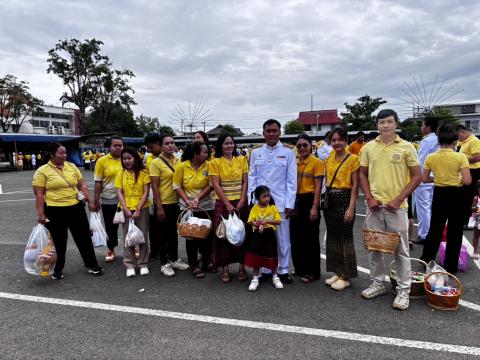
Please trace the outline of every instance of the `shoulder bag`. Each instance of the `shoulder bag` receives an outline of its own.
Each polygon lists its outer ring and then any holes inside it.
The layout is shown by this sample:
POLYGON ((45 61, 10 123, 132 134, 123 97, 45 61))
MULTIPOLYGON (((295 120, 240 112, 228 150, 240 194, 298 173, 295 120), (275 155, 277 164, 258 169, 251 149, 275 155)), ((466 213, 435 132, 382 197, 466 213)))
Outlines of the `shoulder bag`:
POLYGON ((332 187, 339 170, 341 167, 343 165, 350 155, 351 154, 347 154, 347 155, 340 164, 337 168, 335 172, 331 182, 329 186, 324 194, 322 205, 322 208, 323 210, 328 209, 329 205, 328 196, 330 191, 332 187))
POLYGON ((76 193, 76 198, 80 201, 84 203, 88 202, 87 201, 85 194, 81 191, 79 190, 66 179, 63 175, 59 169, 52 165, 50 165, 60 176, 76 193))

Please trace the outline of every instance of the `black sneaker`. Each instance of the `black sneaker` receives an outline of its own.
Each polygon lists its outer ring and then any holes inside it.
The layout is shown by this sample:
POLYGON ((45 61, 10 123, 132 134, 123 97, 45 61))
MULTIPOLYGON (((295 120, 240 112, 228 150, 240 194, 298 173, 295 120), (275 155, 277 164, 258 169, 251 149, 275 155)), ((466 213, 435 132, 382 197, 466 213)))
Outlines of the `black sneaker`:
POLYGON ((88 272, 88 273, 96 276, 100 276, 103 275, 103 268, 99 266, 95 266, 95 267, 89 269, 88 272))
POLYGON ((54 272, 52 275, 52 279, 55 280, 60 280, 64 278, 63 274, 60 272, 54 272))
POLYGON ((293 282, 293 278, 289 275, 291 274, 285 273, 287 274, 279 274, 278 276, 280 279, 282 283, 287 284, 292 284, 293 282))

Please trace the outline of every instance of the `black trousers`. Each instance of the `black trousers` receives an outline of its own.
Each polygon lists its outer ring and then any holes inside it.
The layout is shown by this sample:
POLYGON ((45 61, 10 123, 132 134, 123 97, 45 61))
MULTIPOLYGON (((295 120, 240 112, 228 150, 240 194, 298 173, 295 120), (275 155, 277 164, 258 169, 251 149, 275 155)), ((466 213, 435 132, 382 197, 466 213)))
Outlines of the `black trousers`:
POLYGON ((178 259, 178 237, 176 224, 180 212, 178 204, 167 204, 163 206, 167 218, 163 221, 156 220, 157 226, 157 235, 161 266, 171 261, 173 262, 178 259))
POLYGON ((108 238, 107 242, 107 246, 109 250, 114 250, 114 248, 118 246, 118 224, 113 224, 113 220, 117 209, 117 205, 102 204, 101 207, 103 215, 104 222, 105 224, 105 228, 108 238))
POLYGON ((298 194, 296 199, 295 214, 290 221, 290 232, 292 260, 295 270, 295 274, 300 276, 309 275, 316 279, 320 279, 320 243, 319 236, 320 210, 318 210, 319 216, 316 221, 310 223, 310 211, 313 205, 314 197, 312 192, 307 194, 298 194))
POLYGON ((435 186, 433 194, 432 209, 430 229, 425 242, 421 259, 428 263, 436 258, 439 247, 447 220, 448 220, 447 241, 446 254, 444 268, 451 273, 456 273, 458 270, 458 261, 462 243, 463 231, 463 212, 458 210, 462 208, 465 197, 464 193, 468 190, 463 187, 441 187, 435 186))
POLYGON ((464 195, 464 206, 463 225, 467 225, 472 212, 471 207, 472 207, 473 199, 477 194, 476 186, 477 188, 477 183, 480 179, 480 169, 470 169, 471 177, 472 177, 472 181, 470 185, 463 187, 465 188, 464 195))
POLYGON ((65 263, 65 256, 67 247, 68 233, 69 229, 86 267, 91 268, 98 266, 91 238, 89 223, 87 217, 83 202, 77 204, 72 206, 62 207, 45 206, 45 215, 50 221, 45 224, 47 228, 50 232, 57 252, 57 260, 54 271, 59 273, 63 270, 65 263))
POLYGON ((153 215, 148 215, 150 216, 149 229, 150 255, 157 257, 160 253, 160 248, 158 234, 158 222, 156 212, 157 214, 157 208, 155 204, 154 207, 153 215))
MULTIPOLYGON (((202 266, 203 270, 207 270, 209 264, 211 264, 212 238, 213 234, 213 229, 205 240, 186 240, 186 250, 188 259, 188 263, 192 270, 199 265, 198 258, 198 254, 201 254, 202 262, 202 266)), ((194 213, 194 216, 201 218, 207 218, 207 215, 203 211, 194 213)), ((212 220, 213 215, 213 211, 207 211, 212 220)))

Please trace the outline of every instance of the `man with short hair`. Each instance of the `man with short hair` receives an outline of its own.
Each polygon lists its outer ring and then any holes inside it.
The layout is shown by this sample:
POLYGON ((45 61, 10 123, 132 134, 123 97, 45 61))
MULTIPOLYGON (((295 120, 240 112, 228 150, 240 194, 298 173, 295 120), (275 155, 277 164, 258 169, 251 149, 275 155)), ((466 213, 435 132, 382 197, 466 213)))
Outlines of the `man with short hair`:
POLYGON ((354 141, 348 146, 347 151, 358 156, 359 155, 362 148, 365 144, 365 135, 363 131, 361 131, 357 133, 356 140, 354 141))
POLYGON ((249 196, 258 186, 263 185, 268 187, 282 218, 282 223, 277 228, 278 260, 278 267, 277 272, 280 279, 283 283, 290 284, 293 280, 289 273, 291 254, 289 219, 294 210, 297 187, 297 166, 295 152, 287 146, 282 144, 279 140, 281 132, 281 125, 276 119, 269 119, 263 125, 263 133, 266 143, 262 146, 251 151, 250 166, 248 180, 248 192, 249 196))
MULTIPOLYGON (((370 142, 363 147, 360 158, 360 184, 363 190, 368 207, 365 222, 365 229, 394 233, 400 235, 400 242, 397 246, 394 254, 397 279, 396 297, 393 303, 393 309, 406 310, 409 306, 409 295, 411 283, 411 268, 409 250, 407 203, 407 199, 421 181, 421 173, 417 154, 412 144, 400 138, 395 131, 398 125, 398 117, 396 112, 390 109, 386 109, 379 112, 377 116, 377 126, 380 134, 375 140, 370 142)), ((370 251, 369 255, 370 273, 372 284, 360 294, 365 298, 370 300, 386 293, 386 289, 384 284, 386 272, 383 253, 378 251, 370 251)))

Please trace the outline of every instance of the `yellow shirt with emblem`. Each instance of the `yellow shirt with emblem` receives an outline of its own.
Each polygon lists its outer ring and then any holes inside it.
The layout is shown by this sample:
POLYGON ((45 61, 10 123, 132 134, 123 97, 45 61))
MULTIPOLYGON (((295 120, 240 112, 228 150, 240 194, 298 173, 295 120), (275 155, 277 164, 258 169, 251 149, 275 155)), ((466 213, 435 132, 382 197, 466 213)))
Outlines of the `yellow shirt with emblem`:
MULTIPOLYGON (((419 166, 419 162, 417 153, 413 145, 397 136, 390 144, 384 144, 378 136, 375 140, 368 143, 362 148, 360 159, 360 166, 368 168, 368 180, 373 197, 382 204, 386 204, 398 197, 408 184, 409 180, 409 167, 419 166)), ((409 208, 406 198, 401 204, 401 208, 409 208)))
POLYGON ((50 162, 40 167, 34 174, 32 185, 45 188, 45 199, 47 206, 59 207, 63 207, 75 205, 80 201, 77 198, 77 193, 76 188, 79 180, 84 179, 78 168, 72 163, 65 161, 63 169, 61 170, 57 168, 50 162), (64 178, 59 173, 60 171, 64 178))
MULTIPOLYGON (((350 154, 349 156, 341 166, 334 180, 332 188, 339 189, 352 189, 353 185, 352 180, 352 174, 359 169, 360 165, 359 158, 356 154, 350 154)), ((332 179, 336 172, 342 161, 338 161, 335 155, 335 151, 332 151, 328 158, 325 161, 326 187, 330 187, 332 179)))
MULTIPOLYGON (((135 175, 133 171, 123 170, 117 173, 115 181, 115 187, 118 189, 122 189, 125 199, 126 204, 129 210, 135 210, 140 202, 141 199, 144 193, 144 185, 150 184, 150 179, 148 171, 144 169, 140 171, 137 181, 135 181, 135 175)), ((142 208, 147 208, 151 206, 150 200, 149 202, 148 198, 142 208)))
MULTIPOLYGON (((474 135, 470 135, 467 139, 462 142, 460 142, 460 151, 458 152, 465 154, 467 157, 476 154, 480 153, 480 139, 479 139, 474 135)), ((470 169, 476 169, 480 168, 480 162, 475 163, 469 165, 470 169)))
MULTIPOLYGON (((275 205, 269 205, 266 207, 261 207, 257 204, 255 204, 250 211, 249 217, 247 222, 249 223, 253 221, 259 221, 257 220, 263 221, 268 220, 273 221, 271 220, 281 221, 281 217, 279 211, 275 205)), ((272 224, 264 225, 264 228, 271 228, 276 230, 276 225, 272 224)))
POLYGON ((469 164, 468 159, 465 154, 459 153, 447 148, 443 148, 434 153, 427 155, 424 165, 424 170, 432 170, 434 177, 434 186, 445 187, 449 186, 454 187, 459 187, 463 186, 461 179, 460 169, 465 168, 469 168, 469 164))
POLYGON ((306 160, 297 159, 297 194, 312 193, 315 191, 315 179, 323 178, 325 171, 324 165, 323 161, 317 158, 310 154, 306 160))
MULTIPOLYGON (((215 158, 209 162, 209 176, 218 176, 220 185, 225 195, 229 201, 239 200, 241 197, 243 175, 248 173, 248 163, 244 156, 234 156, 231 161, 222 156, 219 158, 215 158)), ((215 194, 215 198, 219 199, 218 195, 215 194)))
POLYGON ((109 201, 107 200, 114 201, 118 200, 117 190, 115 186, 115 180, 118 172, 122 172, 122 166, 120 158, 115 158, 110 154, 102 157, 97 161, 95 168, 94 175, 94 180, 102 182, 102 191, 100 196, 102 200, 109 201))
MULTIPOLYGON (((159 177, 159 189, 160 193, 161 203, 165 205, 178 203, 178 195, 173 188, 173 179, 174 171, 167 166, 164 161, 160 158, 162 155, 160 157, 155 159, 150 163, 149 169, 150 177, 159 177)), ((181 161, 174 156, 173 161, 165 157, 162 158, 169 162, 174 170, 181 161)))
MULTIPOLYGON (((192 166, 190 160, 182 162, 175 168, 175 172, 173 178, 173 189, 183 188, 186 195, 190 200, 198 196, 205 188, 209 186, 209 175, 208 171, 209 163, 208 161, 204 162, 196 171, 192 166)), ((206 210, 213 210, 213 199, 211 194, 200 200, 199 207, 200 207, 206 210)), ((185 207, 184 201, 180 197, 179 201, 181 206, 185 207)))

